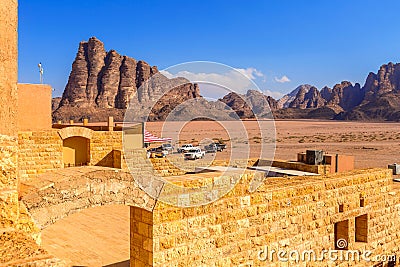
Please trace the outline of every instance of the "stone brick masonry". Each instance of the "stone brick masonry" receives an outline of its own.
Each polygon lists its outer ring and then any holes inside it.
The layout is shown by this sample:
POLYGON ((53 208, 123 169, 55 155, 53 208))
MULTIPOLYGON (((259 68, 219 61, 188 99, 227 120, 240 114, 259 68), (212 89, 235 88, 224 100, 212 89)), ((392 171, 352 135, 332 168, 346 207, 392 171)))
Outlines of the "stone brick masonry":
MULTIPOLYGON (((132 262, 141 262, 130 266, 306 266, 305 262, 287 264, 282 262, 259 261, 257 257, 258 252, 267 246, 271 249, 300 250, 312 249, 317 253, 325 249, 335 249, 335 223, 348 220, 348 249, 371 250, 372 255, 399 253, 400 235, 400 226, 397 222, 399 215, 399 201, 397 192, 392 192, 390 172, 386 170, 373 169, 319 177, 269 178, 255 193, 249 194, 248 186, 253 174, 249 173, 244 175, 233 191, 214 203, 205 206, 190 208, 177 208, 158 202, 153 211, 152 224, 147 229, 152 229, 152 233, 147 235, 153 237, 153 251, 148 251, 145 247, 145 238, 132 239, 132 262), (367 214, 367 242, 355 242, 355 217, 367 214), (137 242, 144 240, 138 255, 137 242), (148 255, 153 255, 153 261, 148 261, 148 255), (343 212, 339 211, 339 205, 343 205, 343 212), (359 206, 363 198, 363 207, 359 206)), ((371 266, 376 263, 358 262, 325 262, 307 263, 307 266, 371 266)), ((134 215, 131 220, 141 222, 134 215)), ((130 229, 135 234, 136 226, 130 229)))
POLYGON ((62 141, 56 130, 46 130, 48 131, 19 132, 18 136, 19 156, 19 172, 21 179, 31 178, 46 171, 64 167, 63 166, 62 141))
POLYGON ((17 150, 17 138, 3 135, 0 135, 0 229, 2 228, 15 227, 17 223, 18 217, 18 193, 17 189, 18 185, 17 164, 18 155, 17 150))
MULTIPOLYGON (((29 131, 19 132, 18 137, 19 159, 18 157, 19 173, 22 180, 33 178, 39 174, 45 173, 47 171, 63 168, 63 140, 59 133, 60 130, 52 129, 54 130, 38 131, 29 131)), ((101 166, 114 167, 115 163, 114 162, 115 154, 112 150, 122 150, 122 132, 94 131, 87 129, 85 129, 91 132, 90 147, 90 165, 96 165, 101 166)), ((80 127, 71 127, 69 131, 73 131, 73 128, 84 129, 80 127)), ((119 165, 121 165, 121 159, 119 159, 119 165)))

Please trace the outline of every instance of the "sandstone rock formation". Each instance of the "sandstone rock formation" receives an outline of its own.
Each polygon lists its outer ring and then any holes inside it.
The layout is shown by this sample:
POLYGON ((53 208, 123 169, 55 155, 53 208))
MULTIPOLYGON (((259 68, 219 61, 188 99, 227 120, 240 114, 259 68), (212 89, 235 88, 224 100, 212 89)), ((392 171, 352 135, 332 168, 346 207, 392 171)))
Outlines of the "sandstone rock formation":
POLYGON ((272 111, 277 109, 278 105, 277 101, 271 97, 265 95, 259 91, 254 90, 250 90, 244 95, 240 95, 236 93, 232 92, 220 99, 220 101, 224 103, 232 109, 241 118, 255 118, 255 115, 260 118, 262 117, 267 118, 272 118, 272 111))
POLYGON ((322 88, 320 92, 314 87, 309 88, 300 86, 295 90, 278 101, 278 106, 284 109, 275 112, 275 115, 280 118, 320 118, 353 120, 400 121, 400 64, 389 63, 381 66, 377 74, 370 72, 363 87, 357 83, 353 85, 351 82, 345 81, 335 85, 332 89, 328 87, 322 88), (308 109, 303 112, 295 111, 294 109, 308 109), (284 108, 286 106, 293 108, 290 110, 284 108), (293 92, 297 92, 295 97, 293 99, 293 92), (289 104, 288 100, 292 100, 289 104))
POLYGON ((377 74, 370 72, 367 78, 364 87, 362 88, 363 98, 359 105, 358 105, 351 110, 338 116, 340 119, 359 120, 379 120, 400 121, 400 63, 395 64, 389 63, 381 66, 377 74))
MULTIPOLYGON (((357 83, 353 86, 349 81, 344 81, 339 84, 336 84, 330 92, 326 90, 323 94, 326 101, 328 105, 337 105, 343 108, 343 110, 350 110, 356 106, 360 104, 363 98, 363 92, 361 89, 360 84, 357 83)), ((322 96, 322 90, 321 93, 322 96)))
POLYGON ((297 95, 300 90, 307 92, 309 91, 311 87, 313 87, 314 86, 308 84, 304 84, 299 86, 291 92, 280 99, 278 101, 278 107, 279 109, 284 108, 288 108, 293 101, 295 100, 297 95))
POLYGON ((53 101, 53 121, 73 119, 79 121, 86 117, 93 121, 105 121, 108 116, 114 116, 115 120, 122 121, 126 110, 131 102, 132 108, 137 110, 144 117, 152 108, 152 114, 148 117, 152 120, 164 119, 171 110, 183 101, 201 96, 198 86, 182 78, 174 79, 169 79, 159 73, 157 68, 143 61, 138 61, 127 56, 121 56, 114 50, 106 51, 102 42, 93 37, 86 42, 81 42, 78 49, 67 84, 61 99, 53 101), (157 73, 150 83, 146 82, 157 73), (170 88, 174 90, 166 93, 170 88), (159 103, 153 102, 159 99, 159 103))
POLYGON ((312 87, 307 91, 305 88, 301 87, 296 96, 296 97, 289 105, 290 108, 298 108, 302 109, 309 108, 318 108, 324 106, 327 102, 322 98, 321 94, 316 87, 312 87))
POLYGON ((105 121, 108 116, 114 116, 116 121, 122 121, 128 107, 132 110, 131 114, 137 119, 147 119, 152 121, 165 120, 174 109, 183 103, 188 102, 179 107, 179 114, 200 114, 204 111, 209 114, 214 113, 213 117, 228 119, 237 116, 242 118, 271 117, 271 110, 277 118, 309 118, 332 119, 361 120, 391 120, 400 121, 400 64, 391 63, 381 66, 377 74, 370 72, 363 87, 359 83, 353 84, 348 81, 343 81, 332 88, 324 87, 319 91, 316 87, 307 84, 301 85, 277 101, 271 97, 254 90, 249 90, 244 96, 233 93, 224 96, 219 102, 209 102, 201 97, 198 85, 194 84, 183 78, 169 79, 158 72, 158 68, 143 61, 137 61, 132 58, 118 54, 115 50, 106 51, 102 42, 93 37, 86 42, 80 43, 65 90, 61 99, 55 98, 52 103, 53 113, 53 121, 73 119, 79 121, 86 117, 93 121, 105 121), (191 108, 189 102, 196 106, 191 108), (231 108, 226 110, 225 105, 231 108), (196 98, 195 102, 189 101, 196 98))
POLYGON ((52 109, 53 111, 57 109, 59 106, 61 101, 61 97, 56 97, 52 98, 52 109))
POLYGON ((361 103, 364 97, 364 89, 357 83, 354 85, 348 81, 344 81, 331 88, 325 86, 319 91, 316 87, 308 85, 302 85, 298 87, 289 94, 285 96, 278 101, 278 107, 283 107, 280 111, 275 112, 275 116, 278 118, 286 118, 319 119, 340 119, 346 112, 350 111, 361 103), (305 111, 296 111, 296 109, 305 109, 305 111), (294 92, 296 94, 293 98, 294 92))
POLYGON ((244 96, 240 96, 239 94, 232 92, 223 97, 223 98, 218 100, 224 103, 228 106, 234 111, 235 111, 237 115, 241 118, 255 118, 255 115, 252 110, 249 104, 249 103, 244 100, 244 96))

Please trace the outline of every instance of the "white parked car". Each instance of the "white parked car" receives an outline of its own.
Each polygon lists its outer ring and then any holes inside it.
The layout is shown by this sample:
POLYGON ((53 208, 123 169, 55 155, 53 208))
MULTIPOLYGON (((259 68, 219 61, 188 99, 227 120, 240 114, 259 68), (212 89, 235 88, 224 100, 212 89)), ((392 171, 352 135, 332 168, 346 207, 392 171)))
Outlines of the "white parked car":
POLYGON ((167 144, 162 144, 162 146, 163 150, 168 151, 170 153, 172 153, 174 148, 170 143, 165 143, 167 144))
POLYGON ((194 148, 195 147, 191 144, 186 144, 182 145, 183 146, 177 148, 178 153, 183 153, 183 152, 185 153, 194 148))
POLYGON ((199 148, 193 148, 188 151, 189 152, 184 153, 184 158, 188 160, 193 160, 203 158, 205 155, 205 151, 203 151, 199 148))

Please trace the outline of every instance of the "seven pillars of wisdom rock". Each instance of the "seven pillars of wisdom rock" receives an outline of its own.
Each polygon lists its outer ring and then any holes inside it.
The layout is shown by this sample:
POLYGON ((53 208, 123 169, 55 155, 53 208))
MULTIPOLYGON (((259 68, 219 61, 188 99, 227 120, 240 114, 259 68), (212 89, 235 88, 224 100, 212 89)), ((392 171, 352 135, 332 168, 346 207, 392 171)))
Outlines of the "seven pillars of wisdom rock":
POLYGON ((17 175, 17 70, 17 36, 18 16, 17 14, 18 0, 0 0, 0 98, 1 102, 0 107, 0 228, 14 227, 18 218, 18 197, 17 186, 18 182, 17 175))

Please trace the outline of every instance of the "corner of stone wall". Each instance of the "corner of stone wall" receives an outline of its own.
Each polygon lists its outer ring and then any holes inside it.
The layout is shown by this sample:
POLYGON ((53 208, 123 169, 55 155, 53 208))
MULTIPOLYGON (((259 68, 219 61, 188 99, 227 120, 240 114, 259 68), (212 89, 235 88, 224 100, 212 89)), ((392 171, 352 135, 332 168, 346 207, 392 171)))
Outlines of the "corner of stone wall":
POLYGON ((18 191, 18 153, 17 138, 4 135, 0 135, 0 228, 12 228, 16 227, 18 220, 19 214, 18 191))
POLYGON ((138 207, 132 206, 130 208, 130 238, 131 242, 130 247, 130 266, 138 266, 149 267, 153 266, 153 213, 138 207))

